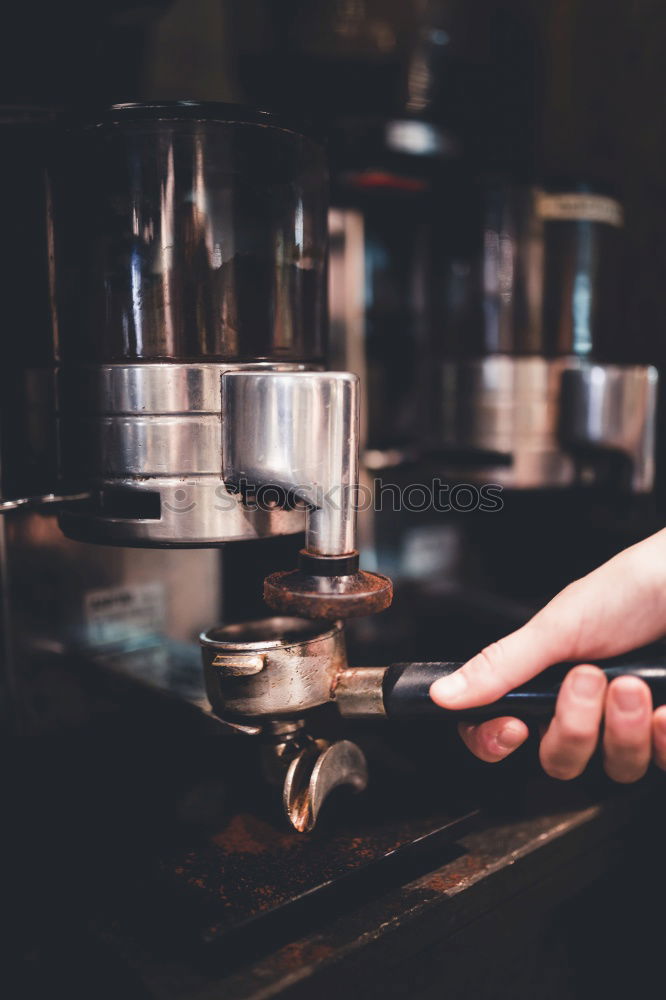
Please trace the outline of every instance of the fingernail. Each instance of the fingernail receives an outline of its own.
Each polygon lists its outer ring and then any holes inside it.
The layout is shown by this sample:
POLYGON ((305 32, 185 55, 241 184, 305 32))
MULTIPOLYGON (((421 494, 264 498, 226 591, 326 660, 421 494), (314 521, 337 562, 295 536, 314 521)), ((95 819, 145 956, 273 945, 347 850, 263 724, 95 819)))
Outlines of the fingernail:
POLYGON ((444 701, 455 700, 461 696, 467 687, 467 681, 461 670, 457 670, 452 673, 436 680, 431 686, 430 691, 431 697, 444 701))
POLYGON ((615 697, 616 703, 621 712, 634 713, 643 706, 643 699, 641 689, 632 684, 632 686, 618 685, 615 690, 615 697))
POLYGON ((572 687, 575 694, 579 697, 585 699, 591 699, 596 697, 600 692, 605 682, 605 678, 601 673, 591 670, 575 672, 572 681, 572 687))
POLYGON ((500 731, 496 739, 498 746, 504 750, 513 750, 521 743, 522 737, 522 732, 512 723, 507 723, 500 731))

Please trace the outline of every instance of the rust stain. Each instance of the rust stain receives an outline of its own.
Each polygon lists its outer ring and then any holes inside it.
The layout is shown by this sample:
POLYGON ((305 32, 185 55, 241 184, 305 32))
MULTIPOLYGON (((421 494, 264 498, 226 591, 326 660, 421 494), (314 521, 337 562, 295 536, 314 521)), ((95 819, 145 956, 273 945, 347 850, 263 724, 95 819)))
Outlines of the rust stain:
POLYGON ((455 863, 442 870, 434 872, 419 880, 419 885, 440 894, 445 894, 460 886, 461 882, 465 881, 483 871, 486 866, 486 860, 478 855, 462 855, 455 863))
POLYGON ((226 827, 211 838, 212 843, 229 852, 257 855, 268 853, 281 853, 292 850, 296 843, 295 835, 290 831, 280 831, 269 823, 254 815, 243 813, 232 817, 226 827))
MULTIPOLYGON (((403 850, 437 837, 436 844, 447 842, 466 820, 464 812, 451 812, 448 801, 441 812, 423 806, 423 790, 410 774, 408 780, 396 781, 393 771, 380 772, 367 796, 354 801, 354 807, 330 813, 325 823, 311 834, 299 834, 285 826, 278 811, 241 809, 208 834, 164 852, 157 861, 157 872, 162 881, 188 898, 188 912, 198 908, 202 919, 192 929, 206 941, 223 940, 228 933, 247 932, 256 920, 270 915, 271 921, 286 906, 309 899, 349 878, 350 888, 365 869, 383 866, 388 858, 403 850)), ((431 895, 439 889, 436 881, 432 887, 423 886, 421 890, 431 895)), ((413 853, 405 853, 406 864, 413 865, 413 853)), ((288 950, 280 961, 288 962, 288 950)), ((376 884, 371 876, 367 886, 376 884)))
POLYGON ((273 610, 308 618, 334 620, 360 616, 383 611, 391 604, 393 595, 392 583, 387 577, 362 571, 343 576, 310 576, 299 570, 273 572, 264 582, 264 600, 273 610))
POLYGON ((274 956, 272 962, 276 972, 285 972, 322 962, 335 954, 335 947, 318 939, 312 940, 305 939, 293 942, 283 947, 274 956))

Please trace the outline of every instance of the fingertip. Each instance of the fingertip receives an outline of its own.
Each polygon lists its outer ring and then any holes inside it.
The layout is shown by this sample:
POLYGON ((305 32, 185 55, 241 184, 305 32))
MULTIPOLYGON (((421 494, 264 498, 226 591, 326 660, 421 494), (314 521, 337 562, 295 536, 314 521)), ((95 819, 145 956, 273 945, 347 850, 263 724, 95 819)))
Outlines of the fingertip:
POLYGON ((498 642, 470 659, 459 668, 448 673, 434 681, 430 689, 430 695, 433 701, 441 707, 448 709, 462 710, 476 706, 488 704, 502 696, 513 685, 502 678, 501 672, 493 664, 490 651, 501 646, 498 642))
POLYGON ((464 667, 435 680, 430 687, 430 696, 434 703, 444 708, 452 708, 459 704, 468 687, 466 674, 464 667))
POLYGON ((606 675, 602 669, 592 664, 579 664, 571 669, 563 683, 563 687, 570 687, 574 695, 579 699, 587 701, 595 701, 603 697, 607 684, 606 675))
POLYGON ((623 716, 641 714, 651 708, 651 692, 649 687, 641 678, 627 674, 615 678, 608 687, 607 702, 607 713, 609 709, 623 716))
POLYGON ((503 751, 505 755, 514 751, 525 742, 529 734, 529 730, 526 724, 522 721, 518 719, 509 719, 497 734, 496 743, 499 750, 503 751))
POLYGON ((529 734, 528 727, 520 720, 507 717, 503 717, 476 725, 465 723, 460 723, 458 729, 464 743, 473 754, 486 763, 495 763, 504 759, 524 743, 529 734))

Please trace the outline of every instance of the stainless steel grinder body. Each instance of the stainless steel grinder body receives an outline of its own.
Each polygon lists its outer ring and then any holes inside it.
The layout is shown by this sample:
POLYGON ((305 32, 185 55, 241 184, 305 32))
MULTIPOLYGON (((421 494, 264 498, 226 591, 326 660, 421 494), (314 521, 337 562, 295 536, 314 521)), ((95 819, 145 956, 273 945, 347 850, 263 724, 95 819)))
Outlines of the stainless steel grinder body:
POLYGON ((65 255, 79 308, 67 307, 59 403, 64 477, 91 492, 91 503, 63 512, 60 523, 66 535, 79 540, 137 546, 199 546, 306 531, 300 569, 267 578, 264 596, 276 610, 296 610, 307 617, 334 618, 380 610, 391 601, 390 581, 359 572, 356 548, 355 495, 358 473, 358 378, 350 373, 323 373, 326 236, 326 174, 320 146, 265 114, 231 106, 178 102, 167 105, 119 105, 79 135, 82 168, 70 184, 75 224, 65 255))
POLYGON ((244 505, 242 494, 226 489, 222 438, 226 424, 238 418, 223 411, 223 379, 227 372, 310 372, 316 380, 324 358, 323 278, 325 263, 325 166, 320 146, 265 114, 232 106, 176 102, 162 105, 120 105, 73 136, 69 150, 78 166, 72 176, 60 177, 62 349, 59 398, 64 477, 93 492, 92 504, 63 513, 62 526, 68 536, 95 542, 148 546, 196 546, 302 531, 303 511, 244 505))

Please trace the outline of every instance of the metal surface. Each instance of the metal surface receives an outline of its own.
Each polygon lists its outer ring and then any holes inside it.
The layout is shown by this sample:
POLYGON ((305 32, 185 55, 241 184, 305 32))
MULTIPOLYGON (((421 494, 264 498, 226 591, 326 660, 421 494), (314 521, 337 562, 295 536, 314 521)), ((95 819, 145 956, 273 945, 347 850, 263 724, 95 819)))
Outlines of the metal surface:
POLYGON ((303 720, 295 717, 308 710, 329 702, 337 676, 347 662, 341 622, 326 626, 296 618, 276 617, 213 629, 201 635, 206 689, 214 713, 220 718, 233 724, 236 718, 263 722, 264 774, 272 784, 282 788, 283 813, 297 832, 312 832, 325 801, 336 788, 346 785, 359 792, 367 786, 367 766, 363 752, 352 741, 315 739, 306 732, 303 720))
POLYGON ((631 486, 637 492, 648 492, 653 486, 655 470, 656 420, 658 383, 658 371, 650 366, 626 366, 590 364, 567 370, 562 374, 561 397, 560 437, 564 445, 574 453, 591 449, 613 449, 627 456, 631 462, 631 486))
POLYGON ((365 185, 366 171, 338 172, 334 195, 340 205, 329 215, 331 268, 329 284, 333 351, 362 379, 363 415, 362 449, 405 454, 419 453, 426 425, 430 358, 427 331, 432 299, 427 276, 432 270, 432 210, 430 181, 405 177, 400 168, 390 167, 379 175, 390 179, 386 186, 365 185))
POLYGON ((445 447, 476 450, 510 458, 510 464, 489 461, 493 481, 505 486, 528 488, 544 485, 566 485, 573 480, 574 467, 571 457, 562 453, 557 441, 559 387, 562 373, 568 363, 566 359, 549 360, 539 357, 516 358, 504 355, 496 355, 475 361, 443 364, 441 374, 441 422, 438 428, 438 441, 445 447))
POLYGON ((421 852, 439 851, 444 857, 457 836, 469 829, 479 813, 459 793, 447 804, 440 795, 425 808, 420 780, 383 774, 373 780, 366 795, 354 797, 351 809, 327 811, 326 823, 317 832, 301 836, 275 823, 271 817, 252 806, 237 813, 205 839, 161 855, 158 868, 164 885, 190 904, 176 919, 187 919, 187 936, 198 935, 206 944, 219 943, 230 958, 240 934, 257 935, 299 913, 306 919, 326 904, 327 895, 348 891, 354 900, 373 879, 383 886, 390 882, 392 867, 413 862, 421 852))
POLYGON ((268 484, 278 487, 306 504, 306 549, 311 553, 325 556, 352 553, 356 547, 355 530, 358 476, 359 418, 358 377, 347 373, 318 373, 297 371, 263 372, 226 372, 223 379, 223 464, 225 481, 235 486, 246 484, 252 489, 268 484))
POLYGON ((293 618, 277 617, 251 622, 214 628, 202 634, 201 639, 207 692, 214 711, 223 718, 230 716, 270 717, 293 714, 328 702, 334 679, 346 662, 343 630, 339 622, 322 629, 321 624, 293 618))
POLYGON ((329 795, 339 787, 348 786, 355 792, 362 792, 368 784, 368 770, 365 756, 360 748, 350 740, 340 740, 328 745, 325 741, 317 740, 309 747, 301 751, 289 766, 283 788, 283 806, 286 814, 295 830, 302 833, 309 833, 314 829, 321 810, 329 795))
MULTIPOLYGON (((424 834, 421 820, 412 820, 412 843, 388 848, 380 859, 382 835, 397 828, 390 821, 375 830, 359 822, 355 835, 337 834, 325 841, 300 837, 294 849, 255 817, 239 816, 206 847, 163 861, 162 877, 186 889, 207 913, 216 912, 199 933, 227 959, 227 965, 202 975, 196 996, 227 996, 236 1000, 351 996, 434 997, 441 994, 442 983, 455 984, 454 996, 495 996, 497 984, 519 980, 525 964, 525 946, 536 948, 541 937, 552 947, 556 927, 562 922, 562 904, 569 901, 569 919, 582 902, 581 892, 596 882, 615 892, 622 874, 638 887, 634 899, 654 880, 664 822, 658 795, 624 789, 620 795, 595 797, 569 784, 544 792, 543 784, 525 780, 525 803, 532 797, 532 805, 503 817, 486 814, 485 821, 469 830, 470 821, 424 834), (232 923, 234 914, 249 940, 273 932, 263 946, 242 954, 232 923), (317 870, 323 879, 314 893, 303 882, 317 870), (492 970, 496 974, 489 986, 483 983, 492 970)), ((147 970, 148 980, 158 997, 169 1000, 181 994, 189 964, 177 970, 172 949, 166 962, 153 961, 147 970)), ((519 995, 533 996, 535 982, 550 990, 562 962, 562 950, 556 949, 550 962, 519 995)), ((607 936, 593 950, 601 962, 607 955, 607 936)), ((620 937, 625 938, 619 908, 608 919, 620 921, 620 937)), ((589 983, 599 974, 592 961, 589 983)), ((571 976, 571 965, 565 964, 564 978, 571 976)))
POLYGON ((343 576, 312 576, 295 569, 295 571, 279 571, 268 576, 264 582, 264 598, 267 604, 276 611, 317 619, 346 618, 364 616, 384 610, 390 605, 393 593, 392 582, 383 575, 361 571, 343 576))
POLYGON ((354 552, 358 470, 358 378, 346 373, 328 373, 306 370, 306 365, 268 364, 160 364, 88 366, 61 372, 60 406, 66 478, 96 488, 100 496, 99 505, 62 514, 62 528, 70 537, 122 544, 156 545, 173 544, 198 545, 297 532, 303 528, 303 512, 284 508, 287 500, 306 504, 306 549, 323 557, 354 552))
POLYGON ((362 791, 367 787, 368 770, 364 752, 349 739, 336 740, 316 739, 306 732, 304 719, 289 721, 280 719, 270 721, 264 725, 262 763, 265 777, 272 785, 281 789, 283 811, 286 819, 293 829, 300 833, 311 833, 317 822, 321 809, 331 793, 344 785, 356 792, 362 791))
POLYGON ((598 478, 591 446, 602 451, 616 450, 631 464, 630 485, 635 492, 648 492, 653 484, 657 373, 653 367, 597 365, 575 358, 511 357, 507 355, 494 355, 482 359, 444 363, 441 370, 440 417, 435 443, 454 452, 471 451, 485 454, 476 471, 466 466, 468 476, 480 475, 510 489, 569 486, 578 480, 580 472, 581 445, 589 446, 585 466, 585 483, 594 483, 598 478))
POLYGON ((0 514, 12 511, 20 507, 28 505, 35 507, 39 507, 43 505, 69 503, 83 501, 89 499, 89 494, 85 492, 70 494, 58 494, 52 493, 36 496, 29 496, 0 502, 0 514))
MULTIPOLYGON (((87 366, 65 369, 60 376, 60 410, 66 479, 92 486, 101 498, 96 505, 64 511, 60 523, 67 536, 80 540, 131 545, 213 545, 221 542, 296 533, 303 529, 303 512, 273 508, 269 503, 252 507, 226 489, 222 475, 222 437, 224 424, 221 382, 223 373, 236 366, 225 363, 160 363, 87 366), (119 500, 124 508, 117 517, 119 500), (132 516, 135 507, 142 516, 132 516)), ((285 369, 303 371, 303 365, 268 364, 250 366, 276 373, 285 369)))
MULTIPOLYGON (((51 650, 65 661, 82 649, 94 660, 91 676, 101 664, 168 692, 180 700, 192 700, 207 706, 201 668, 201 651, 196 638, 203 627, 220 616, 222 604, 219 549, 178 551, 121 547, 109 549, 68 540, 57 527, 56 511, 52 505, 42 508, 22 508, 4 519, 8 533, 13 623, 19 640, 19 658, 26 687, 31 685, 33 662, 39 650, 51 650)), ((54 683, 45 671, 42 682, 50 694, 40 701, 67 710, 65 695, 52 698, 54 683)))
POLYGON ((25 505, 31 503, 31 498, 25 497, 17 499, 4 501, 0 502, 0 513, 8 512, 25 505))
POLYGON ((57 184, 59 229, 58 266, 68 275, 61 292, 67 318, 61 333, 65 363, 147 360, 196 361, 245 361, 255 359, 321 362, 325 355, 324 335, 326 248, 326 169, 322 147, 269 115, 218 102, 171 101, 159 103, 116 105, 68 134, 67 169, 57 184))
POLYGON ((386 715, 383 698, 383 682, 386 671, 386 667, 355 667, 342 670, 339 675, 333 693, 335 701, 342 715, 346 717, 374 717, 386 715))
POLYGON ((329 357, 331 366, 337 370, 351 371, 359 376, 361 388, 360 399, 359 438, 361 448, 364 452, 367 442, 368 411, 367 372, 364 336, 365 288, 365 269, 364 222, 362 213, 358 210, 331 208, 328 215, 329 245, 328 290, 329 314, 329 357))
MULTIPOLYGON (((77 540, 139 546, 207 546, 230 541, 298 532, 304 518, 296 503, 305 505, 306 557, 327 560, 355 554, 358 479, 358 378, 347 373, 322 373, 297 365, 160 364, 71 367, 61 374, 60 407, 65 479, 91 486, 94 497, 88 505, 62 512, 60 523, 65 534, 77 540)), ((278 611, 329 620, 381 610, 391 602, 392 588, 388 579, 345 569, 342 576, 327 576, 316 564, 313 577, 301 572, 266 581, 268 604, 278 611)))

